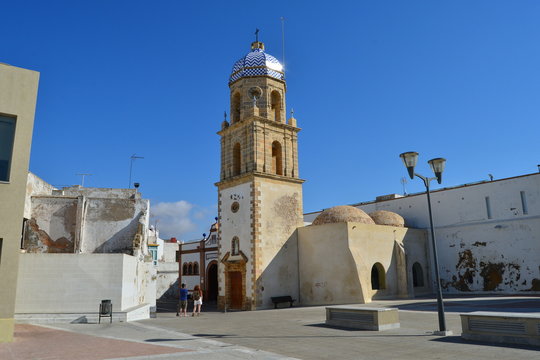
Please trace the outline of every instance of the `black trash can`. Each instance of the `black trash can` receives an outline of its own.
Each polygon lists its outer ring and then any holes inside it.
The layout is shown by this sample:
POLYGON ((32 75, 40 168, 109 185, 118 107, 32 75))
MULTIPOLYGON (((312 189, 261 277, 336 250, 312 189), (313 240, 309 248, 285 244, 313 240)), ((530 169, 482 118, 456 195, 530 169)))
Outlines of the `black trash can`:
POLYGON ((100 305, 99 308, 99 318, 98 323, 100 323, 101 317, 109 317, 110 319, 110 323, 112 323, 112 304, 111 300, 102 300, 100 305))

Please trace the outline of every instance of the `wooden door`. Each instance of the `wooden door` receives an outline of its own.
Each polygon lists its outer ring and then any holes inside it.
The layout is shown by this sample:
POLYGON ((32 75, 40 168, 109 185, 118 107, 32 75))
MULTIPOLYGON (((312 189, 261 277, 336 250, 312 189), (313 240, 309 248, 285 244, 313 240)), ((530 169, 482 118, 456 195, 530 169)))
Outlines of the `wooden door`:
POLYGON ((242 273, 239 271, 233 271, 229 273, 230 298, 230 309, 242 309, 242 300, 243 296, 242 291, 242 273))

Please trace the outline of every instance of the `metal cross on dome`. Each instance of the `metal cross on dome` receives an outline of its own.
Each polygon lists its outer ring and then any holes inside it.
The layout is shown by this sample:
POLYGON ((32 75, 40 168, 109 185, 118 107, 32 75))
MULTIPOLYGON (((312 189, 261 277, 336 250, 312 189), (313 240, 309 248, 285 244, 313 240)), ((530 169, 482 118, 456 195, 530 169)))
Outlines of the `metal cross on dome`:
POLYGON ((256 42, 258 42, 258 38, 259 30, 257 27, 255 32, 256 38, 256 42))

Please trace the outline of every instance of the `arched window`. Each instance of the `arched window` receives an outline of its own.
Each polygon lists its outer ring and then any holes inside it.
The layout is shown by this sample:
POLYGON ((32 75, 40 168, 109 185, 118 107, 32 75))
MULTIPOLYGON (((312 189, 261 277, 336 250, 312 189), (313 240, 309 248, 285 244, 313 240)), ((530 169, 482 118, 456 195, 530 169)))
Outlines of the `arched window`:
POLYGON ((193 265, 193 274, 195 275, 199 275, 199 265, 196 261, 193 265))
POLYGON ((239 253, 239 238, 235 236, 232 240, 231 243, 231 254, 234 255, 238 255, 239 253))
POLYGON ((385 289, 386 287, 385 271, 383 266, 379 263, 375 263, 372 268, 371 271, 371 279, 372 289, 375 290, 385 289))
POLYGON ((424 278, 423 271, 421 265, 417 262, 416 261, 413 265, 412 269, 413 281, 413 287, 423 287, 424 285, 424 278))
POLYGON ((272 172, 278 175, 283 175, 282 156, 282 149, 281 145, 278 141, 274 141, 272 144, 272 172))
POLYGON ((241 98, 241 97, 240 93, 236 92, 233 96, 231 103, 231 124, 233 124, 239 121, 240 121, 241 98))
POLYGON ((236 143, 233 148, 233 176, 240 175, 241 171, 241 148, 240 143, 236 143))
POLYGON ((188 275, 193 275, 193 267, 192 263, 189 263, 188 268, 188 275))
POLYGON ((182 271, 183 275, 188 275, 188 264, 186 263, 183 264, 183 269, 182 271))
POLYGON ((281 101, 281 96, 279 92, 274 90, 271 94, 271 107, 273 111, 274 116, 274 120, 278 122, 281 122, 281 106, 282 108, 281 101))

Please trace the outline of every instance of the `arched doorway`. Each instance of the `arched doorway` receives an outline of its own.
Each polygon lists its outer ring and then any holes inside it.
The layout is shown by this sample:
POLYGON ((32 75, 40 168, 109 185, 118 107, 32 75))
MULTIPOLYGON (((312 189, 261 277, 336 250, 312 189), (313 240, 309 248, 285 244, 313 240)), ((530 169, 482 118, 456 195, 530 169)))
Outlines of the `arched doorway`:
POLYGON ((208 266, 207 271, 207 277, 206 281, 207 287, 207 292, 206 296, 208 301, 217 301, 218 289, 218 266, 216 261, 212 261, 208 266))
POLYGON ((417 262, 416 261, 413 265, 412 269, 413 279, 413 287, 423 287, 424 285, 424 278, 423 271, 421 265, 417 262))

